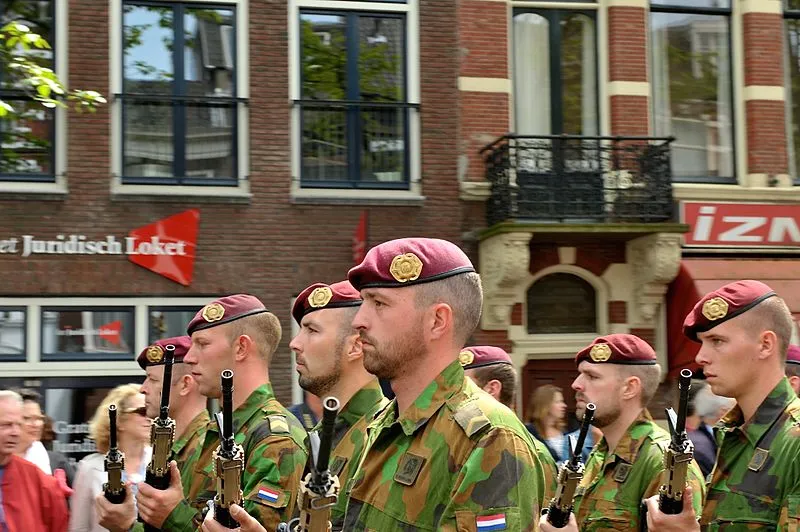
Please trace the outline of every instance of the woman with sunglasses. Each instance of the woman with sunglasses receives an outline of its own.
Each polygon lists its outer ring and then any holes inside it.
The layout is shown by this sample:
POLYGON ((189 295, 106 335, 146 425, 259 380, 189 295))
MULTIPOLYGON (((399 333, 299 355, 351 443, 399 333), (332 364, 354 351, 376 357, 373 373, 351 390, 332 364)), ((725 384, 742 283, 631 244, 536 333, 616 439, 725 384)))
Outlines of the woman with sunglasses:
POLYGON ((107 530, 100 526, 95 511, 95 497, 102 492, 102 486, 107 480, 107 474, 104 470, 104 459, 110 443, 110 424, 108 414, 108 405, 115 404, 119 413, 117 420, 117 440, 119 448, 125 455, 125 469, 122 476, 136 496, 136 483, 143 481, 152 450, 149 444, 151 421, 146 415, 145 396, 140 393, 140 384, 126 384, 114 388, 105 398, 97 409, 89 425, 90 437, 95 441, 97 452, 87 456, 79 462, 74 487, 75 492, 72 497, 72 513, 70 519, 69 532, 102 532, 107 530))

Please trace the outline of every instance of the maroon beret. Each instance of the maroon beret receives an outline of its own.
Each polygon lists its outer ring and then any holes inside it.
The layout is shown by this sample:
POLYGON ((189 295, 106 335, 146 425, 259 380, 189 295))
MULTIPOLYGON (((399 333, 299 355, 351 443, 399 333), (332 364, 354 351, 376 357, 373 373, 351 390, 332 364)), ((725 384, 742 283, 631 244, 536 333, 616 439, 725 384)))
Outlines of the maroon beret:
POLYGON ((461 273, 476 272, 468 257, 457 245, 445 240, 425 238, 405 238, 385 242, 370 249, 361 263, 348 271, 348 279, 357 290, 374 287, 385 288, 400 287, 444 279, 461 273))
POLYGON ((684 320, 683 329, 684 335, 695 342, 699 342, 697 334, 701 332, 706 332, 723 323, 746 312, 765 300, 777 294, 767 285, 758 281, 750 280, 743 280, 728 284, 716 290, 705 295, 694 307, 684 320))
POLYGON ((628 334, 612 334, 597 338, 590 344, 576 354, 576 365, 585 360, 592 363, 604 363, 634 365, 649 365, 656 364, 657 359, 655 351, 646 341, 634 335, 628 334))
POLYGON ((321 309, 351 307, 359 306, 363 302, 358 291, 347 281, 342 281, 329 285, 322 283, 316 283, 309 286, 299 294, 294 303, 292 310, 292 316, 299 325, 303 317, 310 313, 321 309))
POLYGON ((141 351, 136 360, 142 369, 151 366, 156 366, 165 364, 165 354, 169 345, 174 346, 174 363, 181 363, 188 351, 191 345, 191 340, 189 336, 182 336, 178 337, 168 338, 158 340, 141 351))
POLYGON ((786 363, 795 364, 800 365, 800 346, 794 345, 789 345, 787 353, 786 363))
POLYGON ((269 312, 258 298, 245 294, 237 294, 220 298, 200 309, 187 327, 187 334, 191 335, 195 331, 206 329, 231 322, 249 316, 269 312))
POLYGON ((499 364, 506 364, 513 365, 510 357, 506 351, 500 348, 492 346, 473 346, 463 348, 459 355, 459 361, 465 370, 470 369, 499 364))

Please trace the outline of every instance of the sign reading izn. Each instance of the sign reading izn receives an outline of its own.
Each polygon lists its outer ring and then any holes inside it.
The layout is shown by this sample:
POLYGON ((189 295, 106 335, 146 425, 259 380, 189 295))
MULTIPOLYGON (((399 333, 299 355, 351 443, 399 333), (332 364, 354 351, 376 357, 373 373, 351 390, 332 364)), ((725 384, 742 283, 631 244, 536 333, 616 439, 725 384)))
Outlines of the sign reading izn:
POLYGON ((129 261, 185 286, 189 285, 192 280, 199 221, 199 210, 191 209, 150 224, 133 229, 124 237, 109 235, 99 238, 91 238, 83 234, 59 234, 49 238, 44 238, 33 235, 24 235, 0 240, 0 254, 17 254, 24 258, 36 255, 126 255, 129 261))
POLYGON ((738 247, 779 248, 800 247, 800 205, 795 204, 713 203, 707 202, 683 202, 681 206, 681 221, 690 225, 690 230, 684 237, 684 245, 694 247, 738 247))

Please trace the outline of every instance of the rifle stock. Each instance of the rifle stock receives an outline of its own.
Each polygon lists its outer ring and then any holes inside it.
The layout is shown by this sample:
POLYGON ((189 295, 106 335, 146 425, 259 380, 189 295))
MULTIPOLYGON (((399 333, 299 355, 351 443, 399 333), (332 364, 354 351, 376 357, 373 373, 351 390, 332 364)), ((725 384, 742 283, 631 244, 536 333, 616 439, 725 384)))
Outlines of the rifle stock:
POLYGON ((118 449, 117 440, 116 414, 117 415, 116 405, 111 404, 108 408, 108 412, 110 425, 110 438, 109 449, 105 456, 104 465, 104 469, 108 474, 108 481, 104 483, 102 488, 105 496, 108 501, 114 504, 121 504, 124 500, 126 496, 125 486, 122 481, 122 474, 124 470, 124 454, 118 449))
POLYGON ((581 452, 597 407, 592 403, 587 403, 577 441, 570 438, 571 455, 569 460, 560 467, 557 480, 558 484, 555 496, 551 500, 549 506, 545 511, 548 523, 557 528, 564 528, 568 523, 573 507, 573 500, 579 484, 583 477, 584 467, 581 458, 581 452))
POLYGON ((216 419, 220 432, 220 443, 213 455, 217 480, 217 493, 214 499, 214 519, 227 528, 235 528, 240 525, 230 514, 230 504, 242 505, 243 493, 241 489, 241 477, 244 466, 244 451, 242 447, 234 442, 234 438, 232 418, 233 411, 232 402, 233 380, 233 372, 227 368, 221 374, 222 404, 222 413, 216 413, 216 419))

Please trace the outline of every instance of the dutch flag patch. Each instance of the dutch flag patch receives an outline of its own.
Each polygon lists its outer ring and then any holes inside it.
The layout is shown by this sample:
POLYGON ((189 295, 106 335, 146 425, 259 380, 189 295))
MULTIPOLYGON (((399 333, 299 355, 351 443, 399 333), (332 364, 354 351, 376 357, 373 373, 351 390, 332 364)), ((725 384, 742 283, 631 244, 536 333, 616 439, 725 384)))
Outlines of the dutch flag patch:
POLYGON ((506 520, 504 514, 496 514, 496 515, 476 517, 477 530, 480 532, 496 531, 501 530, 506 530, 506 520))
MULTIPOLYGON (((260 488, 257 495, 259 499, 271 502, 277 502, 279 498, 280 493, 276 490, 269 488, 260 488)), ((495 530, 494 528, 489 530, 495 530)))

